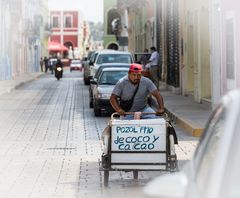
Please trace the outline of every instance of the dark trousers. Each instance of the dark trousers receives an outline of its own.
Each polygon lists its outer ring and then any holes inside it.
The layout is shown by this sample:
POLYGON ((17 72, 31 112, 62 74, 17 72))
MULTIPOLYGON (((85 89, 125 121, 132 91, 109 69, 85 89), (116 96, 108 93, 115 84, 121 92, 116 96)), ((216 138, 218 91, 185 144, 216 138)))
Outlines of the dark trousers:
POLYGON ((151 66, 150 69, 150 77, 153 82, 157 88, 158 90, 159 86, 159 66, 151 66))

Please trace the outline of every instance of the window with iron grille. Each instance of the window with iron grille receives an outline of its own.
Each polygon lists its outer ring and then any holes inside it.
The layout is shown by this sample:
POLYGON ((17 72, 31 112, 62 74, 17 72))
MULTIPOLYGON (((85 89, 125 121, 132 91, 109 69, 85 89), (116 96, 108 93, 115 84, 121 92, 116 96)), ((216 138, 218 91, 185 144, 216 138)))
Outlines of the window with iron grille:
POLYGON ((72 26, 72 16, 65 16, 65 22, 64 27, 69 28, 73 27, 72 26))
POLYGON ((59 26, 59 17, 57 16, 53 16, 52 19, 52 27, 54 28, 58 28, 59 26))

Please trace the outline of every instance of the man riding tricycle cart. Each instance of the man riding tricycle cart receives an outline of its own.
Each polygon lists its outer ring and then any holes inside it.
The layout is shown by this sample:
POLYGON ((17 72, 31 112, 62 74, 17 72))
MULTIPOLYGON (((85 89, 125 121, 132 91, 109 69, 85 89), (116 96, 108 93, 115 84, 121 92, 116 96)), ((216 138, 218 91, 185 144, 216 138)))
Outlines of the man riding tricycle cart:
POLYGON ((149 79, 142 76, 142 66, 138 64, 131 64, 128 75, 119 80, 119 81, 114 88, 110 98, 110 102, 116 113, 112 114, 111 119, 108 125, 105 129, 103 133, 104 150, 100 168, 104 173, 104 185, 108 187, 109 175, 109 171, 133 171, 133 176, 136 180, 138 177, 138 171, 145 170, 153 170, 158 171, 162 170, 167 171, 175 171, 177 167, 177 159, 174 148, 177 141, 175 132, 168 119, 164 118, 164 108, 163 99, 153 82, 149 79), (155 96, 158 106, 155 112, 147 103, 148 95, 155 96))

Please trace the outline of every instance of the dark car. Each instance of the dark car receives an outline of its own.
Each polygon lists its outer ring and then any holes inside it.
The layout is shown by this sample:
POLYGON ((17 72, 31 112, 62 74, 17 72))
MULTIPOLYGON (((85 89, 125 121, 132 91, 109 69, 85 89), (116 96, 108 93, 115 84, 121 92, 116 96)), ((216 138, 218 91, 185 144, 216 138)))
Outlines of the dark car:
POLYGON ((107 63, 105 64, 100 65, 96 72, 94 77, 90 79, 89 94, 89 99, 90 97, 89 103, 89 107, 92 108, 93 108, 93 94, 92 92, 94 88, 95 85, 96 87, 96 84, 90 82, 94 81, 98 81, 97 80, 99 77, 101 73, 104 68, 129 68, 130 66, 130 64, 120 63, 107 63))

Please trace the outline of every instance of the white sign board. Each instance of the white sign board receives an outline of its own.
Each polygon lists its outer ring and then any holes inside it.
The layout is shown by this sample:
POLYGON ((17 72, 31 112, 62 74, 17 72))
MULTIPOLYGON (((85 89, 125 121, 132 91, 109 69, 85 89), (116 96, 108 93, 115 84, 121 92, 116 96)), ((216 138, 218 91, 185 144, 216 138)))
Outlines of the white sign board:
POLYGON ((113 124, 112 127, 111 150, 114 151, 132 151, 136 152, 149 151, 149 152, 154 151, 165 151, 166 149, 166 126, 165 122, 160 123, 158 118, 153 120, 158 120, 158 122, 154 122, 152 119, 150 124, 149 122, 148 124, 147 120, 141 120, 140 119, 141 123, 131 123, 133 122, 117 123, 113 124))

